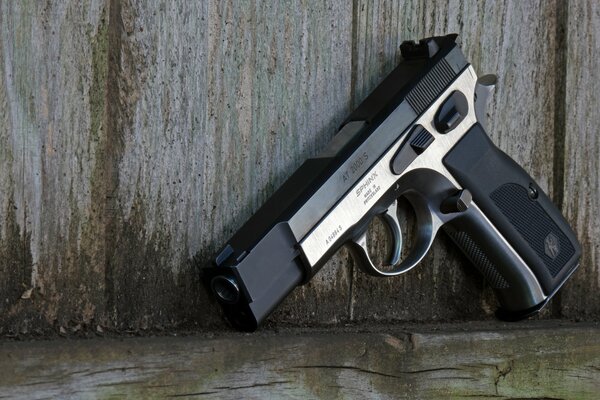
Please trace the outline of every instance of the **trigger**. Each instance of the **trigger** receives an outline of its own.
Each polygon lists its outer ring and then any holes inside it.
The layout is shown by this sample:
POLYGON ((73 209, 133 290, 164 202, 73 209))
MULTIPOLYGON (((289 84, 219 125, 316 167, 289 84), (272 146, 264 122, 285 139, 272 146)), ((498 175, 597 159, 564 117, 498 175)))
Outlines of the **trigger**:
POLYGON ((486 111, 487 104, 494 91, 497 80, 496 75, 488 74, 489 75, 484 75, 478 78, 475 89, 475 109, 476 117, 478 121, 484 128, 487 124, 486 111))
POLYGON ((397 199, 386 211, 382 216, 389 228, 392 238, 392 250, 389 262, 389 265, 393 266, 397 265, 400 261, 401 257, 402 241, 402 233, 400 225, 397 214, 397 210, 398 204, 397 199))

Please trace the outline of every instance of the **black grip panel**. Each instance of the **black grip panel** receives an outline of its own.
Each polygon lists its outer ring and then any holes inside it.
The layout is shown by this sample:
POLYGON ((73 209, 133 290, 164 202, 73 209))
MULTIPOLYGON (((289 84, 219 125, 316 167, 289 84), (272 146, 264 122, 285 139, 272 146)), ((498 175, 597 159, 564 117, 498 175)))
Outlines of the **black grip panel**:
POLYGON ((530 176, 513 160, 494 145, 479 124, 475 124, 442 161, 461 186, 471 191, 474 201, 494 226, 509 243, 534 273, 546 295, 551 296, 559 288, 578 265, 581 252, 580 246, 573 232, 560 212, 530 176))
POLYGON ((524 318, 538 311, 547 303, 547 297, 540 288, 539 281, 527 271, 521 259, 515 256, 507 242, 498 234, 496 229, 483 214, 483 212, 471 207, 443 226, 444 230, 484 276, 495 292, 501 305, 501 318, 514 320, 524 318))
POLYGON ((446 231, 458 246, 462 249, 465 254, 484 276, 485 279, 493 289, 507 289, 511 287, 501 272, 500 274, 499 269, 482 248, 468 232, 464 230, 447 230, 446 231))

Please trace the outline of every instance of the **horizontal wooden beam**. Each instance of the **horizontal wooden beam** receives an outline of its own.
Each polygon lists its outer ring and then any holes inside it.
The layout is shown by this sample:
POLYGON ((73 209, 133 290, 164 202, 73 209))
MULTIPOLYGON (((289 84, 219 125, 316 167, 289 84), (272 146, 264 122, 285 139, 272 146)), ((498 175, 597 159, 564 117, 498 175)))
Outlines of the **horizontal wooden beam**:
POLYGON ((496 323, 470 323, 435 326, 381 326, 358 330, 352 327, 325 331, 287 330, 277 332, 265 331, 254 334, 225 333, 220 335, 179 337, 42 341, 36 342, 3 342, 0 346, 0 398, 185 398, 238 399, 295 398, 299 399, 362 398, 394 399, 403 398, 562 398, 595 399, 600 391, 600 324, 578 324, 553 321, 539 321, 513 325, 496 323))

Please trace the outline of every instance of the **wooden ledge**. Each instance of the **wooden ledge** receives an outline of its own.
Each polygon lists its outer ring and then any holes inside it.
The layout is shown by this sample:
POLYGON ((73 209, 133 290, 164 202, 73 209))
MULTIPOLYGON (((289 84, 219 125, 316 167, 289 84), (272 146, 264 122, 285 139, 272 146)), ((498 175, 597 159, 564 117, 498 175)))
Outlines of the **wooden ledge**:
POLYGON ((535 398, 596 399, 600 390, 600 324, 547 321, 530 321, 515 325, 496 323, 423 326, 379 326, 366 329, 353 327, 325 330, 286 330, 275 333, 269 331, 250 334, 225 333, 216 337, 203 336, 16 342, 0 342, 0 398, 144 398, 268 399, 273 398, 309 399, 366 398, 390 399, 407 398, 535 398))

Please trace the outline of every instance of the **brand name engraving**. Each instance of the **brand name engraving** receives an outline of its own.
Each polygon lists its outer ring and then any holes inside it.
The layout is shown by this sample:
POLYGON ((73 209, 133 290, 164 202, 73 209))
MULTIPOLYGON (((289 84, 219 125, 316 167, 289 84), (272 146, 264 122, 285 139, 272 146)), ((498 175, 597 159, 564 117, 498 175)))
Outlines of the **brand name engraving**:
POLYGON ((362 198, 363 202, 363 205, 367 205, 370 200, 380 191, 381 187, 377 184, 375 182, 378 176, 377 172, 372 172, 360 185, 355 191, 355 193, 358 198, 362 198))

